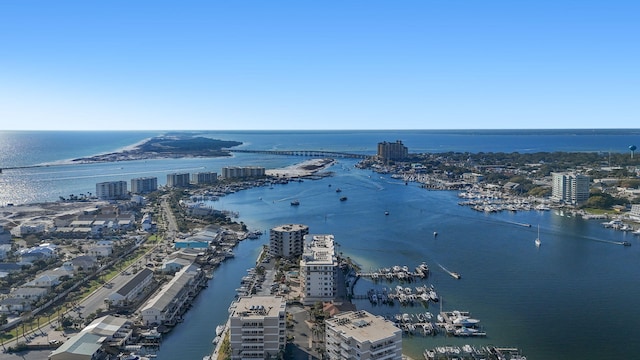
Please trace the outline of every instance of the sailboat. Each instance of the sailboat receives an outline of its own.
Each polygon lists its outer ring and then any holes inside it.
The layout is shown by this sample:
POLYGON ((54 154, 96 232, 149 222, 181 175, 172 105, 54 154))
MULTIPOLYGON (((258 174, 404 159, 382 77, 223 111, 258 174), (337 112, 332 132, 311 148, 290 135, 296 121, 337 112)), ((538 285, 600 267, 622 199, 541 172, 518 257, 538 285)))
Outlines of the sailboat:
POLYGON ((536 247, 540 247, 541 243, 540 236, 539 227, 539 223, 538 225, 538 235, 534 242, 535 242, 536 247))

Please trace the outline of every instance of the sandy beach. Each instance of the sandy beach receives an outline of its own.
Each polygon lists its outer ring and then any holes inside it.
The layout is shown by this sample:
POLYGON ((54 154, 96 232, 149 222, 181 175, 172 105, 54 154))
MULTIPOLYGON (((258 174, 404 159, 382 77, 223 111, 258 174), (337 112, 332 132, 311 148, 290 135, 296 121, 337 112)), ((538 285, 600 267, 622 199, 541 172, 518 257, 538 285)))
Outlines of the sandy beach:
POLYGON ((283 178, 300 178, 315 175, 319 172, 328 168, 336 161, 330 158, 323 158, 321 159, 312 159, 280 169, 271 169, 265 171, 266 175, 283 178))

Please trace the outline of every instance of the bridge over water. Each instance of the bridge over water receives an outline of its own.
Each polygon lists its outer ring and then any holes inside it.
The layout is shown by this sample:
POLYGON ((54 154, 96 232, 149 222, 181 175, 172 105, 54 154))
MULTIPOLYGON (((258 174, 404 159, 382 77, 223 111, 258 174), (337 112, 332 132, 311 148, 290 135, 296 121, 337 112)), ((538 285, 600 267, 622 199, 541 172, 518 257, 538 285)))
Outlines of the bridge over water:
POLYGON ((329 151, 317 150, 259 150, 237 149, 225 149, 230 152, 245 153, 255 153, 273 155, 298 156, 315 157, 326 157, 349 158, 354 158, 363 159, 373 156, 369 155, 350 153, 329 151))

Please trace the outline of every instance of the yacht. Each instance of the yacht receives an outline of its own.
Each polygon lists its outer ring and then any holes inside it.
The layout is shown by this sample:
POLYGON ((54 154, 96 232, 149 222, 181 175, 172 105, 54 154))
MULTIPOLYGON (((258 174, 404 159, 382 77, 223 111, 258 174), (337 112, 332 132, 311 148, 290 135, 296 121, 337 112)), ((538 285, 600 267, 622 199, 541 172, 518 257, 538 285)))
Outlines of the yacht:
POLYGON ((538 224, 538 236, 535 240, 534 242, 536 246, 536 247, 540 247, 541 243, 540 237, 539 226, 538 224))
POLYGON ((291 206, 296 206, 300 205, 300 202, 297 200, 292 201, 291 204, 290 202, 291 206))
POLYGON ((216 328, 216 336, 220 336, 224 332, 225 326, 226 325, 218 325, 216 328))

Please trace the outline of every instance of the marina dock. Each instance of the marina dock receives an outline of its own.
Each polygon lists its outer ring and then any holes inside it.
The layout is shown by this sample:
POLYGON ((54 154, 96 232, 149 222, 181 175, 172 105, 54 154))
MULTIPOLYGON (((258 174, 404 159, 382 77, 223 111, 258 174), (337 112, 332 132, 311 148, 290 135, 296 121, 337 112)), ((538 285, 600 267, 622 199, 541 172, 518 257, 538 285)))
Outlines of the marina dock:
POLYGON ((406 266, 395 265, 395 266, 388 268, 383 268, 369 272, 362 272, 356 273, 356 277, 365 277, 370 278, 374 281, 378 281, 383 279, 389 281, 412 281, 417 278, 426 278, 429 274, 429 268, 427 264, 423 262, 423 263, 416 267, 413 272, 406 266))
POLYGON ((489 360, 526 360, 526 357, 522 354, 520 350, 516 348, 506 347, 486 346, 479 348, 467 344, 461 347, 457 346, 442 346, 431 349, 427 349, 423 353, 425 360, 455 359, 466 360, 486 359, 489 360))

